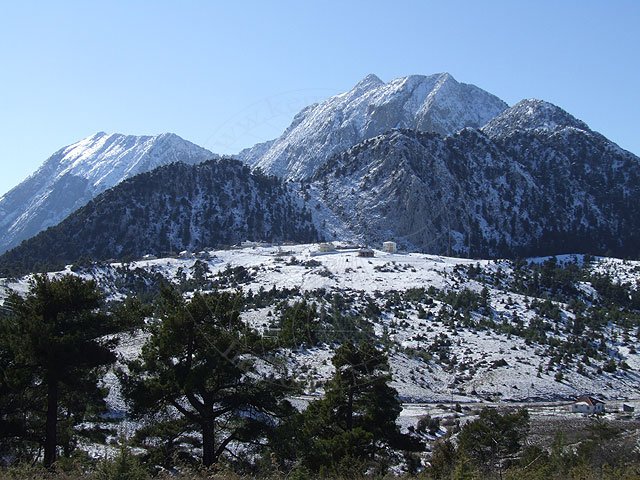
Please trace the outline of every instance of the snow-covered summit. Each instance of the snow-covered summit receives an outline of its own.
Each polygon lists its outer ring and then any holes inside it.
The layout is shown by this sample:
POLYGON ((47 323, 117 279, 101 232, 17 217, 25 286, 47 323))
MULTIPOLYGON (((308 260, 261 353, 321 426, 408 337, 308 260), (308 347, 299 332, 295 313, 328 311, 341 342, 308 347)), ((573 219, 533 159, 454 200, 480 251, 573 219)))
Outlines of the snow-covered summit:
POLYGON ((322 102, 308 107, 296 115, 290 127, 278 138, 258 148, 247 149, 238 154, 241 160, 266 172, 290 179, 308 178, 330 157, 364 140, 397 128, 415 129, 448 135, 466 127, 478 128, 509 107, 503 101, 475 86, 457 82, 449 73, 442 73, 428 76, 414 75, 398 78, 386 83, 373 74, 368 75, 347 92, 336 95, 322 102))
POLYGON ((147 171, 158 166, 177 161, 192 164, 215 157, 212 153, 172 133, 165 133, 153 136, 135 136, 100 132, 64 148, 54 154, 47 162, 56 164, 56 174, 58 178, 69 173, 85 178, 95 187, 102 185, 112 186, 133 175, 147 171))
POLYGON ((353 90, 358 90, 362 91, 367 90, 371 88, 375 88, 384 85, 384 83, 379 77, 374 74, 369 74, 357 83, 353 90))
POLYGON ((484 133, 491 137, 504 136, 510 136, 514 131, 539 130, 553 131, 566 128, 572 128, 587 132, 591 131, 587 125, 559 107, 543 100, 533 99, 526 99, 519 102, 496 117, 487 124, 482 129, 484 133))
POLYGON ((217 156, 208 151, 171 133, 149 136, 137 136, 99 132, 57 151, 31 176, 0 198, 0 253, 17 245, 21 241, 58 222, 103 191, 134 175, 151 170, 159 166, 179 161, 190 164, 195 164, 217 156))

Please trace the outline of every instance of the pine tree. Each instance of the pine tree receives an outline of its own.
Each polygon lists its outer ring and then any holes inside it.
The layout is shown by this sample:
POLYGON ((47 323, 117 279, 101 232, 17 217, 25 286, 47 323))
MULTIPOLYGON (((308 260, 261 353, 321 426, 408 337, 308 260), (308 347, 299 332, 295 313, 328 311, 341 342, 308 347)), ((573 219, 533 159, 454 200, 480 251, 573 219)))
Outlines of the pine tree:
POLYGON ((318 343, 318 339, 319 323, 317 309, 315 303, 308 304, 305 299, 288 307, 284 310, 280 319, 279 339, 283 345, 290 347, 297 348, 303 345, 308 345, 312 346, 318 343))
POLYGON ((467 456, 469 460, 479 466, 489 470, 497 469, 501 472, 506 461, 520 450, 529 430, 529 416, 526 409, 522 409, 509 413, 502 414, 491 408, 484 408, 480 413, 478 419, 464 425, 459 435, 459 453, 467 456))
POLYGON ((311 470, 318 471, 323 468, 338 468, 346 463, 357 463, 363 466, 388 446, 399 449, 418 450, 422 446, 407 436, 401 434, 395 422, 401 411, 401 406, 396 390, 388 385, 391 379, 387 355, 370 343, 355 344, 347 341, 337 349, 332 360, 336 370, 334 375, 327 385, 325 397, 310 404, 294 426, 289 426, 288 434, 292 436, 294 445, 290 449, 282 448, 280 453, 300 458, 311 470))
POLYGON ((337 349, 332 361, 336 371, 327 392, 327 401, 333 405, 336 412, 336 419, 345 430, 351 430, 357 426, 362 426, 383 438, 387 438, 397 429, 395 422, 401 411, 401 406, 395 390, 387 384, 391 380, 387 356, 370 343, 363 343, 357 346, 350 342, 346 342, 337 349))
POLYGON ((229 293, 197 294, 187 302, 174 291, 164 290, 159 322, 151 328, 151 336, 143 348, 140 359, 129 363, 129 374, 121 373, 125 394, 131 399, 134 415, 171 420, 177 413, 193 428, 200 431, 202 439, 202 462, 206 467, 215 464, 231 442, 248 442, 267 434, 274 418, 290 414, 292 407, 283 398, 290 390, 290 384, 274 375, 267 378, 255 374, 256 352, 261 352, 258 335, 242 322, 239 312, 243 300, 241 296, 229 293))
MULTIPOLYGON (((20 411, 20 405, 24 404, 19 394, 25 388, 20 378, 15 376, 15 364, 8 340, 7 336, 0 334, 0 451, 16 453, 14 444, 24 433, 24 426, 21 420, 23 416, 20 411)), ((0 309, 1 320, 3 327, 8 320, 7 315, 8 309, 5 304, 5 308, 0 309)))
POLYGON ((4 373, 6 398, 20 398, 24 403, 21 408, 29 413, 21 427, 23 436, 28 431, 44 430, 44 437, 39 439, 44 447, 44 466, 51 467, 57 459, 59 445, 69 454, 71 446, 72 426, 83 420, 90 407, 103 406, 103 395, 97 384, 103 368, 115 362, 113 350, 116 340, 104 341, 104 336, 117 332, 122 327, 114 318, 98 312, 103 300, 94 282, 70 275, 51 280, 44 274, 33 279, 29 293, 24 298, 12 293, 7 302, 11 308, 11 313, 0 325, 0 333, 11 361, 4 373), (68 429, 61 437, 60 420, 63 415, 68 429))

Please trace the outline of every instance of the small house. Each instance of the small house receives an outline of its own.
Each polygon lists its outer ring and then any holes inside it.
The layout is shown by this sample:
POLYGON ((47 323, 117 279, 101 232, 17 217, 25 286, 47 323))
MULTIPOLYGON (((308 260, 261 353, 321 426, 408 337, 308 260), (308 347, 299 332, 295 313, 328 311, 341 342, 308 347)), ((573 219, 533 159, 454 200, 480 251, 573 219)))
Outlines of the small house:
POLYGON ((141 258, 144 260, 154 260, 158 258, 155 255, 151 254, 146 254, 141 258))
POLYGON ((358 256, 361 257, 369 258, 374 257, 374 252, 372 249, 368 248, 361 248, 358 253, 358 256))
POLYGON ((573 413, 583 413, 587 414, 604 413, 605 409, 605 403, 602 401, 591 396, 586 395, 578 398, 570 405, 570 411, 573 413))
POLYGON ((325 253, 332 252, 336 250, 336 249, 333 243, 329 242, 324 242, 326 243, 320 243, 318 246, 318 252, 325 253))
POLYGON ((631 413, 635 411, 635 410, 634 406, 630 405, 625 403, 625 404, 622 405, 622 408, 623 412, 631 413))
POLYGON ((194 257, 194 254, 188 251, 189 250, 185 250, 180 252, 179 251, 178 257, 182 259, 190 259, 194 257))
POLYGON ((397 251, 397 247, 396 242, 390 241, 385 241, 384 243, 383 241, 383 246, 382 250, 387 253, 396 253, 397 251))

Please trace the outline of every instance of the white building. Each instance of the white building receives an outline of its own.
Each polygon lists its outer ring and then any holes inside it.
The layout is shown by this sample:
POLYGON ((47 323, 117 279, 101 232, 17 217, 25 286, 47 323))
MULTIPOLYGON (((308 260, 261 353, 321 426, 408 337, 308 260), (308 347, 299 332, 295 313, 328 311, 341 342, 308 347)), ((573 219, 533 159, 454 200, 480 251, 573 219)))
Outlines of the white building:
POLYGON ((323 253, 332 252, 336 250, 334 245, 330 242, 326 242, 328 243, 320 243, 318 246, 318 251, 323 253))
POLYGON ((605 410, 605 403, 602 401, 590 396, 585 395, 578 398, 570 405, 570 411, 573 413, 583 413, 588 414, 603 413, 605 410))
POLYGON ((319 243, 317 248, 318 249, 310 252, 310 256, 314 256, 330 254, 335 253, 337 252, 336 248, 334 244, 330 242, 325 242, 327 243, 319 243))
POLYGON ((383 246, 382 250, 387 253, 396 253, 397 251, 397 247, 396 242, 390 241, 385 241, 384 243, 383 241, 383 246))

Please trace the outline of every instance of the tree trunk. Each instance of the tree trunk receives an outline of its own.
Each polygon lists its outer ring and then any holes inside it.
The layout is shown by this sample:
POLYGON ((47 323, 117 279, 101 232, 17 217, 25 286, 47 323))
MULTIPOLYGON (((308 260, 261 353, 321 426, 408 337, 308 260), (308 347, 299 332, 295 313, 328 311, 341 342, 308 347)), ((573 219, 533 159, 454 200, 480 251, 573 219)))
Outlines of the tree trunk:
POLYGON ((215 433, 213 421, 207 421, 202 425, 203 449, 203 457, 202 462, 205 467, 208 467, 216 463, 217 459, 215 453, 215 433))
POLYGON ((45 432, 44 455, 44 467, 49 468, 56 462, 57 444, 57 427, 58 405, 58 382, 56 378, 49 378, 47 384, 47 400, 46 423, 45 432))
POLYGON ((353 429, 353 410, 354 392, 352 387, 350 387, 348 392, 347 413, 347 423, 346 421, 347 430, 350 431, 353 429))

